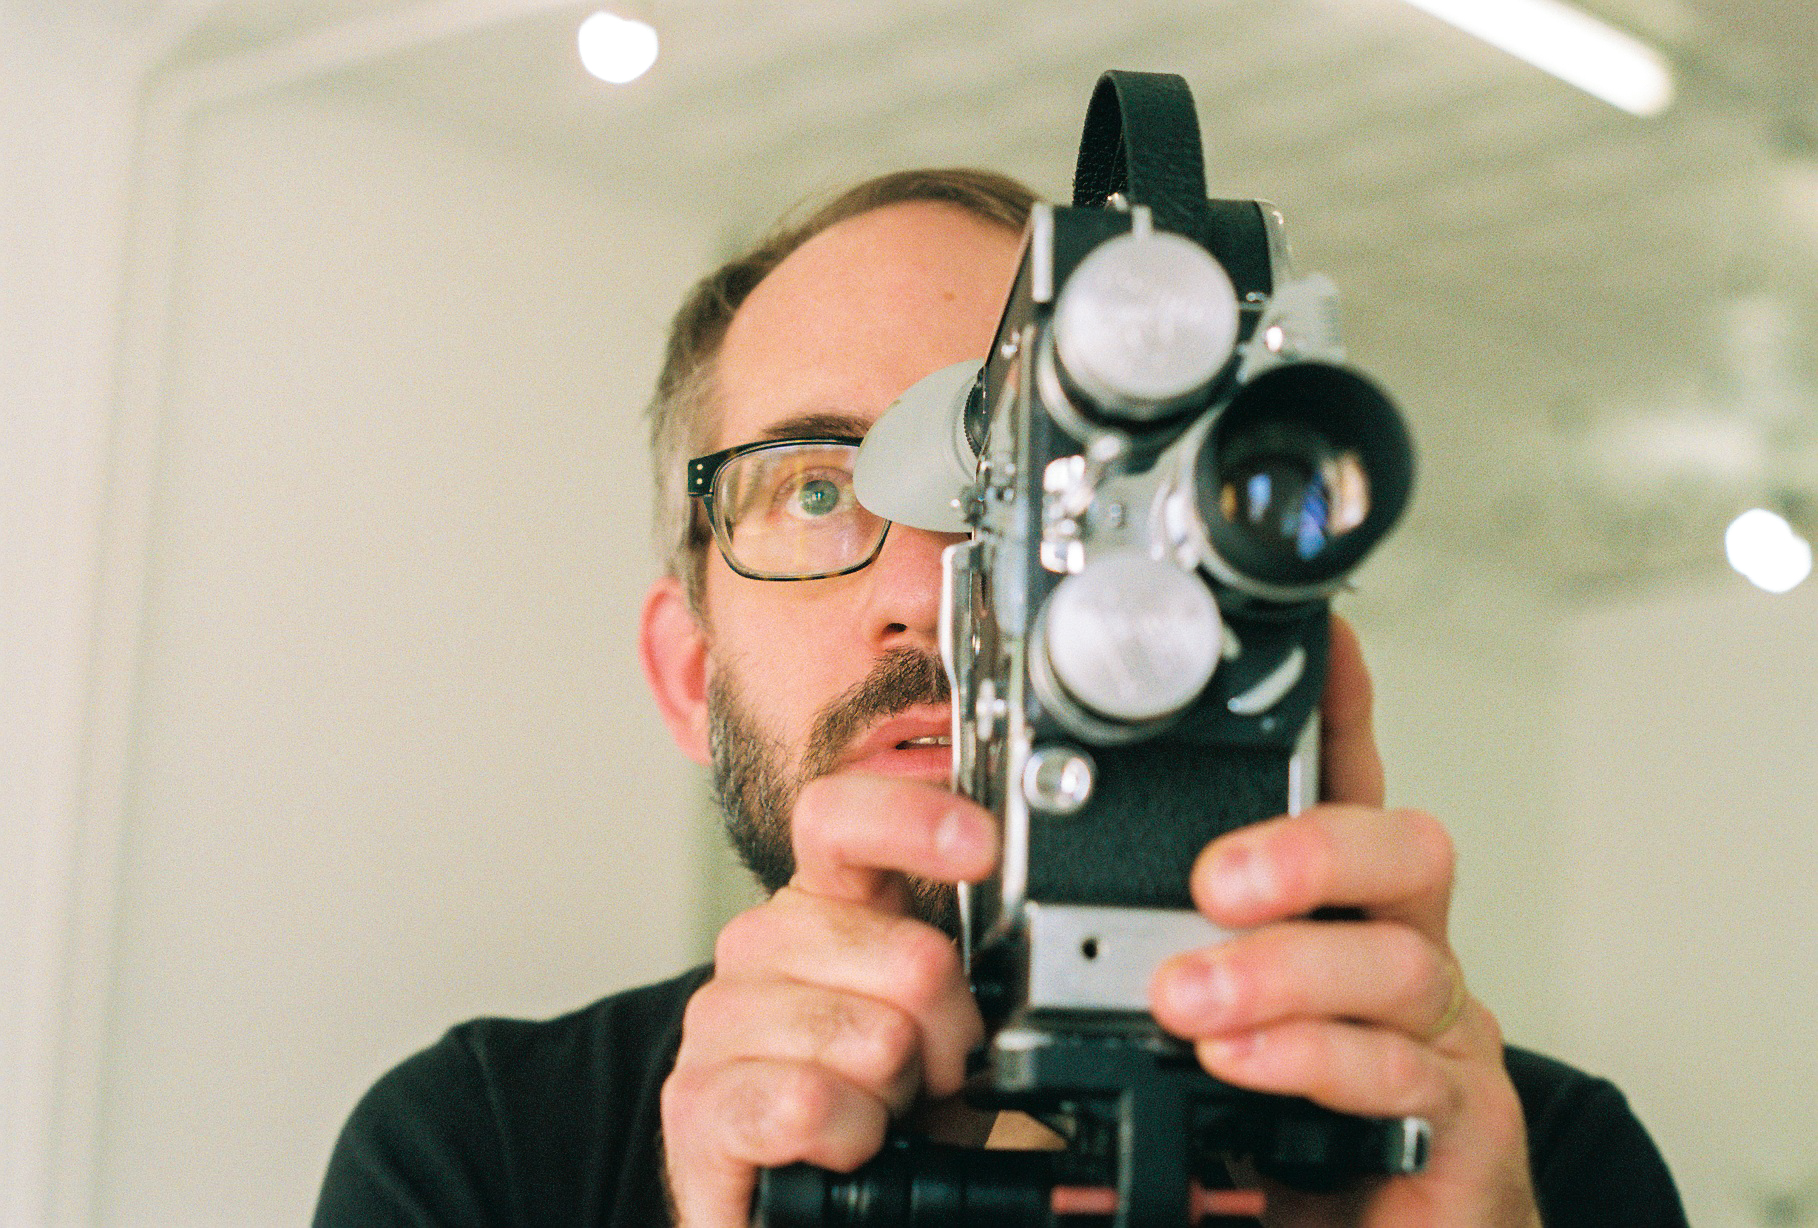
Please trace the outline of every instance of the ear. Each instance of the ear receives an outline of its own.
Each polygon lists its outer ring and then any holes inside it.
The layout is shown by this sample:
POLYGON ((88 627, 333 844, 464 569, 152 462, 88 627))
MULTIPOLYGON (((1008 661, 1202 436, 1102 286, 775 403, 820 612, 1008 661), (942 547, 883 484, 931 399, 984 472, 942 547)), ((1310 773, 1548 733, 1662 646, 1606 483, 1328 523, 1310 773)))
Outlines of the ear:
POLYGON ((683 753, 700 765, 710 763, 707 704, 708 637, 690 610, 679 580, 666 575, 653 583, 642 607, 639 642, 639 659, 663 720, 683 753))

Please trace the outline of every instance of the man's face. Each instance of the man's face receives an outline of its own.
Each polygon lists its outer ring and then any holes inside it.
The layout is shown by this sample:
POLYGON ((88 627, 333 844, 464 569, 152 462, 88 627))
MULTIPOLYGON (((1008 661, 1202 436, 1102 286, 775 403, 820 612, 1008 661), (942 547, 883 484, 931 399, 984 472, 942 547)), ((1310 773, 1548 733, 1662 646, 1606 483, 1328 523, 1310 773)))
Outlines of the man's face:
MULTIPOLYGON (((802 783, 842 768, 946 783, 949 770, 949 704, 937 654, 940 551, 957 538, 894 524, 874 563, 850 575, 803 582, 765 582, 737 576, 711 551, 702 597, 708 637, 708 691, 716 780, 739 851, 770 889, 780 886, 792 872, 787 817, 802 783)), ((718 361, 716 389, 721 418, 710 451, 764 438, 820 434, 862 435, 899 394, 930 371, 986 353, 1018 262, 1020 236, 951 206, 917 203, 882 208, 838 224, 798 249, 752 292, 728 330, 718 361)), ((917 892, 925 916, 948 922, 948 893, 917 892)))

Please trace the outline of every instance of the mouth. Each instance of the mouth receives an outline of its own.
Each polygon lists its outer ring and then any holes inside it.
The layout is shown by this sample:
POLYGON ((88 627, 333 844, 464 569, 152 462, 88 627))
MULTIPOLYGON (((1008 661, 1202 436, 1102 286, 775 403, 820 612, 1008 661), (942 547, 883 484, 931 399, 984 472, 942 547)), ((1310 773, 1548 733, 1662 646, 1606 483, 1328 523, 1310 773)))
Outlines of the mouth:
POLYGON ((945 783, 949 776, 952 751, 951 714, 947 704, 918 705, 884 720, 856 740, 843 758, 841 767, 872 774, 915 777, 945 783))

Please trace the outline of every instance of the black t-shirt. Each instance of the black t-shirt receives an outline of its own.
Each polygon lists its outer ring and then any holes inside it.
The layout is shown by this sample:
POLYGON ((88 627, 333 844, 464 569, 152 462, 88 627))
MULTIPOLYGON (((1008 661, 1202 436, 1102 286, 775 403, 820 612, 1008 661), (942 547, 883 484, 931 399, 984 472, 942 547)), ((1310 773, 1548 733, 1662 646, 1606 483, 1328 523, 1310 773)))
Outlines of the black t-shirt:
MULTIPOLYGON (((684 1003, 710 972, 701 967, 672 980, 622 993, 550 1022, 480 1020, 461 1025, 381 1078, 357 1106, 335 1146, 316 1213, 315 1228, 586 1226, 590 1228, 642 1228, 669 1223, 662 1187, 659 1135, 659 1092, 677 1051, 684 1003)), ((1615 1086, 1543 1057, 1510 1047, 1505 1060, 1526 1115, 1534 1179, 1546 1228, 1686 1228, 1684 1213, 1663 1159, 1615 1086)))

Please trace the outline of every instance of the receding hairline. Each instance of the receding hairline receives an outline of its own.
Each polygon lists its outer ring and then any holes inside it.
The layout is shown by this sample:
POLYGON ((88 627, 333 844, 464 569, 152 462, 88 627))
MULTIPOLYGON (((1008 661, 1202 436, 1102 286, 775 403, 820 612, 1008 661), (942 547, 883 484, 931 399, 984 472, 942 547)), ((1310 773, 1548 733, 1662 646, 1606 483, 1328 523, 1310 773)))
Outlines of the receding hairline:
POLYGON ((701 277, 686 293, 671 321, 655 389, 645 411, 654 477, 653 529, 666 572, 682 581, 692 608, 698 610, 699 585, 711 539, 681 492, 682 462, 720 432, 723 415, 719 397, 717 362, 726 331, 748 297, 781 263, 817 236, 849 220, 901 204, 944 204, 1014 235, 1022 233, 1039 195, 1025 184, 996 171, 960 166, 911 169, 874 176, 819 201, 808 199, 781 217, 761 239, 701 277))
MULTIPOLYGON (((801 268, 803 254, 813 255, 831 245, 848 239, 858 224, 875 221, 880 214, 925 214, 963 224, 968 228, 1007 236, 1013 241, 1020 241, 1022 229, 957 202, 937 199, 916 199, 884 202, 841 218, 811 235, 795 247, 753 285, 730 314, 723 331, 699 370, 702 378, 695 437, 702 446, 712 447, 720 432, 725 410, 719 383, 720 363, 754 300, 762 307, 765 298, 777 292, 777 278, 793 265, 801 268)), ((816 416, 805 413, 796 417, 816 416)))

